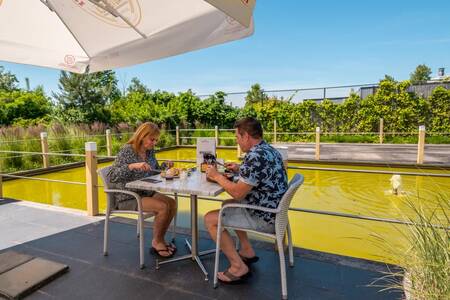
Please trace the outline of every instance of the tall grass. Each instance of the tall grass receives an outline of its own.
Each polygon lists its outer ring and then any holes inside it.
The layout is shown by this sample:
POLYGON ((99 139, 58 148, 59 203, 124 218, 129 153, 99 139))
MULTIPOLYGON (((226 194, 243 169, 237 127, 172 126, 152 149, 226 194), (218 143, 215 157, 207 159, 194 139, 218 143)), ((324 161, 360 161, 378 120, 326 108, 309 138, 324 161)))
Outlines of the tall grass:
POLYGON ((405 221, 410 222, 405 231, 401 231, 408 244, 406 251, 387 245, 387 251, 395 251, 397 259, 396 264, 403 269, 400 271, 390 271, 385 273, 383 277, 378 280, 375 285, 387 289, 399 289, 403 290, 407 299, 424 300, 445 300, 450 299, 450 214, 450 201, 440 196, 438 203, 435 207, 430 207, 430 204, 425 205, 422 203, 416 204, 408 200, 408 205, 412 210, 413 214, 409 217, 405 217, 405 221))
MULTIPOLYGON (((4 127, 0 128, 0 150, 7 151, 32 152, 41 152, 40 132, 47 132, 48 136, 49 152, 55 153, 84 154, 85 142, 97 142, 98 155, 107 155, 105 132, 107 128, 106 124, 96 123, 89 125, 65 125, 58 123, 54 123, 46 127, 41 125, 26 128, 20 127, 4 127)), ((42 155, 13 153, 0 153, 0 171, 4 173, 33 169, 43 167, 42 155)), ((114 154, 128 141, 132 134, 134 129, 126 124, 122 123, 111 129, 112 133, 112 146, 114 154)), ((52 156, 49 155, 50 165, 56 165, 73 162, 84 161, 83 157, 52 156)), ((171 146, 175 144, 175 139, 173 135, 163 130, 157 148, 161 148, 171 146)))

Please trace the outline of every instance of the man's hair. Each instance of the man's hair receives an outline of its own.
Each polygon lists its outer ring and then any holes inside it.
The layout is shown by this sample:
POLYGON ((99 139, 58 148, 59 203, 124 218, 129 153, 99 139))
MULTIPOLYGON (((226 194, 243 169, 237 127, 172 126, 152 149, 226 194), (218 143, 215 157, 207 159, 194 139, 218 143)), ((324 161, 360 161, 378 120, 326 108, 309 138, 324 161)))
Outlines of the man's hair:
POLYGON ((238 131, 240 135, 244 135, 244 132, 248 133, 251 137, 256 139, 264 137, 263 136, 263 131, 261 123, 256 119, 251 117, 245 117, 235 122, 234 126, 238 131))

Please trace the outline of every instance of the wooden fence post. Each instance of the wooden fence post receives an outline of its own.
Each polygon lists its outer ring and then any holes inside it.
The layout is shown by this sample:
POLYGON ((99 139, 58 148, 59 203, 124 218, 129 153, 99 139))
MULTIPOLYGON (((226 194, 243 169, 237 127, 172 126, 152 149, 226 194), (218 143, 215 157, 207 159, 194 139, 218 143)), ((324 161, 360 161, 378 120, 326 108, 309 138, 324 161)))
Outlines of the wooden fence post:
POLYGON ((215 138, 216 146, 219 146, 219 130, 217 124, 215 127, 215 138))
POLYGON ((85 157, 86 179, 87 213, 89 216, 93 216, 98 215, 98 191, 97 168, 97 144, 94 142, 85 142, 85 157))
POLYGON ((277 143, 277 122, 275 118, 274 122, 274 126, 273 133, 274 137, 273 138, 273 143, 277 143))
POLYGON ((176 146, 179 146, 180 144, 180 139, 179 130, 179 126, 176 126, 176 146))
POLYGON ((315 160, 320 160, 320 127, 316 127, 315 142, 315 160))
POLYGON ((42 132, 40 133, 41 143, 41 149, 43 162, 43 166, 44 168, 48 168, 49 166, 49 156, 45 153, 49 153, 48 140, 47 136, 48 138, 47 132, 42 132))
POLYGON ((420 126, 419 127, 418 145, 417 160, 417 164, 423 164, 424 160, 424 155, 425 137, 425 127, 426 126, 422 125, 420 126))
POLYGON ((111 131, 112 130, 108 129, 106 131, 106 142, 107 152, 107 156, 112 156, 112 140, 111 131))
POLYGON ((384 119, 382 118, 380 118, 379 129, 379 143, 382 144, 383 144, 384 136, 384 119))

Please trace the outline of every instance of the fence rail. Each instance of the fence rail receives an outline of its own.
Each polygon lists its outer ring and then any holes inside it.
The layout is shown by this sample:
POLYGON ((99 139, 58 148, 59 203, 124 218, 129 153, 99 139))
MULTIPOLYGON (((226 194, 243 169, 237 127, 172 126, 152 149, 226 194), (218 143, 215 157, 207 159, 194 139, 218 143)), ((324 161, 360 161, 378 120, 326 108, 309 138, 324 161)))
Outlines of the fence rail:
MULTIPOLYGON (((98 184, 97 179, 97 160, 100 158, 115 158, 115 156, 97 156, 96 142, 88 142, 85 147, 86 155, 76 154, 69 156, 85 157, 86 169, 86 183, 82 182, 60 180, 9 174, 0 174, 0 197, 3 197, 2 177, 29 180, 34 180, 48 182, 78 185, 82 185, 87 187, 87 206, 89 215, 98 215, 98 188, 103 186, 98 184)), ((406 225, 418 225, 408 221, 370 216, 359 215, 337 212, 333 212, 321 210, 316 210, 301 208, 290 208, 289 211, 346 218, 406 225)), ((442 177, 450 178, 450 174, 419 173, 415 172, 399 172, 372 170, 360 170, 337 168, 306 167, 288 166, 288 169, 299 170, 312 170, 323 171, 346 172, 374 174, 396 174, 410 176, 419 176, 442 177)), ((17 153, 43 155, 67 156, 67 154, 61 153, 29 152, 13 151, 11 153, 17 153)), ((221 202, 221 199, 210 197, 199 197, 199 199, 221 202)), ((171 160, 175 162, 188 163, 196 163, 196 160, 171 160)), ((450 231, 450 227, 444 227, 436 225, 434 227, 450 231)), ((6 153, 10 151, 0 151, 6 153)))

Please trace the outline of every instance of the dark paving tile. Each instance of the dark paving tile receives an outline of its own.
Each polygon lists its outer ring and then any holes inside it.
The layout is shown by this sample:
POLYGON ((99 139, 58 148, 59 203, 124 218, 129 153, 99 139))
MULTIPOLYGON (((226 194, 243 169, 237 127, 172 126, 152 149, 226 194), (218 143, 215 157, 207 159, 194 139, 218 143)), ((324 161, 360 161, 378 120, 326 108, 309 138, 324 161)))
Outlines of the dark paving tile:
MULTIPOLYGON (((154 258, 148 252, 151 236, 151 228, 146 228, 145 237, 146 241, 145 254, 147 268, 143 270, 138 269, 139 261, 138 241, 134 225, 111 222, 109 257, 102 256, 103 238, 103 222, 96 222, 25 243, 12 248, 19 252, 56 261, 70 266, 69 272, 33 294, 29 299, 116 299, 140 299, 144 298, 159 299, 279 299, 281 295, 278 254, 269 247, 256 250, 261 259, 253 268, 252 276, 246 284, 238 286, 219 285, 217 289, 212 288, 212 276, 214 260, 213 254, 201 258, 210 275, 210 282, 205 282, 202 274, 196 263, 189 260, 164 265, 156 271, 154 258)), ((290 299, 399 299, 398 294, 378 293, 376 289, 367 287, 378 274, 370 271, 318 260, 296 256, 294 269, 287 267, 288 289, 290 299)), ((184 244, 184 235, 179 234, 177 238, 178 255, 185 255, 188 251, 184 244)), ((210 249, 215 246, 211 240, 200 239, 200 250, 210 249)), ((220 270, 225 269, 228 264, 222 254, 220 270)))

